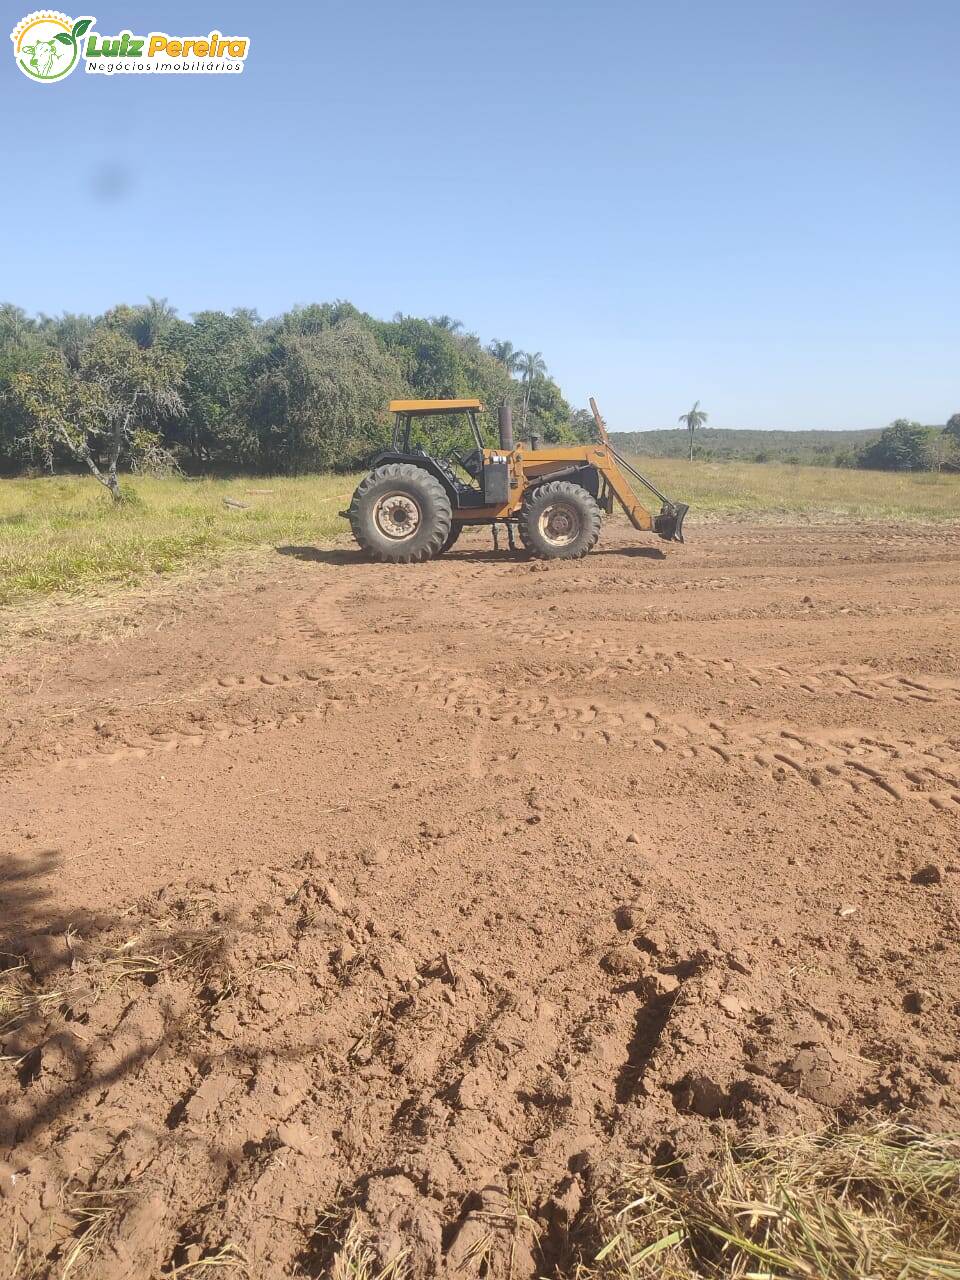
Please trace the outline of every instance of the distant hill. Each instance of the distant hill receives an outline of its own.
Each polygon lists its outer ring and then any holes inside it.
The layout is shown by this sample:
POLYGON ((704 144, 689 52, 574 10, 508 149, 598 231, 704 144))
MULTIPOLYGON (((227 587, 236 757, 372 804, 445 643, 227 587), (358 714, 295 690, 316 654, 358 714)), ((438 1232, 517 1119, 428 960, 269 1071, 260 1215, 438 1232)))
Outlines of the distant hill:
MULTIPOLYGON (((716 460, 785 461, 829 465, 837 458, 848 458, 878 437, 881 429, 845 430, 815 430, 799 431, 701 428, 694 433, 695 456, 716 460)), ((611 433, 611 440, 619 451, 663 457, 686 457, 689 450, 689 434, 685 428, 675 429, 611 433)))

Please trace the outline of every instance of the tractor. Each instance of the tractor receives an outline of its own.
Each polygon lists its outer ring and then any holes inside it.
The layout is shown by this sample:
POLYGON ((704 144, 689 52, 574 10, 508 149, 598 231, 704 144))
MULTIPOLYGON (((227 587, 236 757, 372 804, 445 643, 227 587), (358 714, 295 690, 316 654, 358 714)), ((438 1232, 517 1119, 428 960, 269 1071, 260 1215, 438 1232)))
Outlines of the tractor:
POLYGON ((467 525, 491 525, 496 548, 498 525, 505 525, 510 549, 515 549, 514 528, 524 549, 534 558, 571 559, 583 557, 594 547, 600 534, 601 512, 611 513, 615 499, 635 528, 669 541, 683 542, 683 524, 688 505, 671 501, 612 447, 594 398, 590 401, 599 437, 597 444, 543 445, 535 434, 528 444, 514 442, 510 405, 499 410, 499 448, 485 446, 477 419, 483 405, 477 399, 391 400, 390 409, 395 416, 392 445, 372 458, 371 469, 354 492, 349 509, 339 514, 349 519, 356 542, 370 557, 381 562, 410 563, 424 561, 449 551, 467 525), (450 415, 466 416, 474 447, 462 452, 429 452, 411 439, 415 422, 450 415), (642 505, 627 480, 628 473, 661 501, 657 515, 642 505))

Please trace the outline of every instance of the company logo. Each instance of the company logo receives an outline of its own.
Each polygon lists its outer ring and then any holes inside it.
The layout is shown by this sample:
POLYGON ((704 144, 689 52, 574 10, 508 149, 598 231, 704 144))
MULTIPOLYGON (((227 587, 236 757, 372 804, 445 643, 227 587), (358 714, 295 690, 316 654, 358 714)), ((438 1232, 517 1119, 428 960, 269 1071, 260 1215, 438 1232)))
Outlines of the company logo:
POLYGON ((11 34, 17 64, 26 76, 42 83, 51 83, 64 78, 74 70, 80 58, 80 41, 95 19, 83 17, 74 21, 61 12, 44 11, 30 14, 20 22, 11 34))
POLYGON ((249 48, 249 38, 240 36, 223 36, 217 30, 201 36, 171 36, 162 31, 138 36, 126 28, 113 37, 89 31, 96 21, 92 16, 73 20, 60 12, 44 11, 30 14, 20 22, 11 34, 17 66, 31 79, 44 83, 62 80, 82 62, 87 73, 113 74, 194 73, 242 73, 249 48))

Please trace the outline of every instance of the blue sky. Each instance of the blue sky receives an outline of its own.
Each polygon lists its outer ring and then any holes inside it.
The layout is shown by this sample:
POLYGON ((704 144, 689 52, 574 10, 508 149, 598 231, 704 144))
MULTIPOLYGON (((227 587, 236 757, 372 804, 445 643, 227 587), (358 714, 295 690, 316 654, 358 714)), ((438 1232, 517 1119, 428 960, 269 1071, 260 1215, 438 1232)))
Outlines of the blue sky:
POLYGON ((960 96, 960 4, 955 0, 818 0, 808 3, 604 0, 593 4, 356 0, 351 4, 91 2, 97 31, 249 35, 251 52, 242 76, 89 76, 79 71, 55 86, 32 84, 15 68, 7 33, 27 10, 9 7, 0 88, 6 147, 0 218, 0 296, 33 311, 97 311, 117 301, 166 296, 185 315, 201 308, 251 306, 268 316, 296 304, 344 297, 377 315, 451 313, 487 341, 495 336, 538 351, 575 405, 594 393, 615 429, 667 426, 698 397, 718 427, 867 427, 902 416, 938 423, 960 408, 960 96))

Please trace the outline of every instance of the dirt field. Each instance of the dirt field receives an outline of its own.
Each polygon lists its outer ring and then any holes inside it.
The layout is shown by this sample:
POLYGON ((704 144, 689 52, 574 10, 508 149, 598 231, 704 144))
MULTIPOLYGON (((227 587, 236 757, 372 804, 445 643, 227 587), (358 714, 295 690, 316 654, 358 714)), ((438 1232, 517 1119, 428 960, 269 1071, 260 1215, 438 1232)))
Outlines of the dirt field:
POLYGON ((255 1277, 327 1274, 353 1222, 386 1261, 403 1248, 413 1276, 570 1274, 590 1238, 580 1228, 608 1171, 637 1158, 703 1164, 725 1134, 780 1132, 877 1109, 935 1128, 960 1126, 960 526, 694 527, 687 546, 658 549, 614 523, 586 561, 549 566, 490 554, 488 534, 465 537, 445 561, 403 569, 363 563, 351 548, 288 550, 230 580, 213 573, 142 611, 135 628, 63 650, 46 641, 3 662, 3 951, 7 953, 0 1097, 0 1251, 11 1244, 15 1275, 129 1278, 206 1273, 214 1261, 255 1277))

